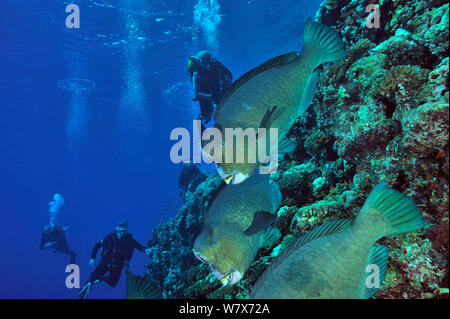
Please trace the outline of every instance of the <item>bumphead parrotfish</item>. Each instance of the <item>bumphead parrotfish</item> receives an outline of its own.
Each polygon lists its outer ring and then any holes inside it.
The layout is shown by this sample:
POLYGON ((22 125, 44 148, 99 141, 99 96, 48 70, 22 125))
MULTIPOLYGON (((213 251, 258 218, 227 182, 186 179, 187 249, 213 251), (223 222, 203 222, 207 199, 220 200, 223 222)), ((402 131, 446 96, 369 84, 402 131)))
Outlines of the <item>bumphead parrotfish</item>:
POLYGON ((275 259, 266 271, 258 280, 251 293, 251 298, 316 299, 338 298, 343 299, 363 299, 371 297, 381 285, 384 277, 388 257, 387 248, 381 245, 373 245, 381 237, 410 232, 422 228, 425 222, 420 211, 413 201, 397 191, 386 188, 386 184, 379 184, 371 193, 354 221, 348 219, 338 220, 322 225, 298 239, 275 259))
POLYGON ((285 136, 297 117, 306 111, 313 99, 319 74, 315 69, 322 63, 338 60, 346 55, 344 45, 338 33, 327 26, 308 19, 304 25, 303 36, 303 49, 298 56, 296 52, 288 53, 271 59, 243 75, 230 86, 223 94, 217 106, 215 113, 215 128, 220 130, 222 136, 221 153, 203 148, 204 155, 216 165, 219 175, 228 183, 238 184, 248 178, 257 167, 267 164, 268 158, 277 158, 284 153, 292 151, 292 143, 282 143, 285 136), (250 128, 255 132, 256 143, 250 143, 247 138, 238 140, 226 139, 226 129, 241 129, 245 131, 250 128), (266 156, 263 160, 257 155, 260 149, 259 145, 264 145, 264 152, 266 156), (271 139, 270 129, 277 129, 277 138, 271 139), (242 159, 235 158, 238 150, 244 150, 242 159), (266 129, 266 134, 259 134, 258 128, 266 129), (226 154, 230 154, 227 161, 226 154))
POLYGON ((281 203, 281 195, 278 185, 266 175, 255 174, 239 185, 224 185, 215 197, 204 214, 204 229, 194 242, 193 251, 196 257, 209 265, 214 274, 224 285, 237 283, 243 276, 249 267, 259 249, 264 246, 270 245, 280 238, 280 233, 277 229, 270 226, 276 217, 275 213, 281 203))

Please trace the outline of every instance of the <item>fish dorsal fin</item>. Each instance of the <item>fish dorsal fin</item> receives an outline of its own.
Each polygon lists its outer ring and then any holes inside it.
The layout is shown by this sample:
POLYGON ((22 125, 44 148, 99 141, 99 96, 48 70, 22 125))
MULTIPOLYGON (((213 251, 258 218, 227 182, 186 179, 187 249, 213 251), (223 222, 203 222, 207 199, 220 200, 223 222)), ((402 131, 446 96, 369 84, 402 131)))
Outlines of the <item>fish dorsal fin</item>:
POLYGON ((148 280, 142 277, 131 274, 131 272, 127 272, 126 286, 127 292, 126 299, 156 299, 163 298, 159 289, 155 284, 148 280))
POLYGON ((225 102, 234 92, 248 81, 259 74, 272 68, 287 64, 293 61, 298 57, 297 52, 289 52, 291 53, 284 54, 273 58, 265 62, 253 69, 249 71, 240 77, 229 87, 225 90, 220 99, 217 105, 216 112, 217 113, 225 102))
POLYGON ((254 286, 252 292, 256 291, 261 284, 265 279, 268 274, 276 270, 279 264, 288 256, 296 250, 301 246, 307 243, 316 239, 341 232, 351 227, 352 219, 340 219, 322 225, 314 229, 307 234, 300 237, 281 252, 279 256, 275 258, 268 268, 258 280, 254 286))
POLYGON ((365 270, 367 275, 363 283, 361 299, 367 299, 373 296, 377 290, 381 287, 385 275, 388 259, 388 252, 386 246, 380 245, 376 245, 370 250, 365 270), (376 265, 377 267, 375 269, 370 265, 376 265), (377 283, 374 281, 378 279, 380 281, 377 283), (376 276, 376 270, 379 276, 376 276), (367 277, 372 276, 369 278, 367 277))
POLYGON ((293 244, 289 246, 289 248, 282 252, 277 259, 282 259, 282 256, 286 256, 290 254, 299 247, 313 240, 333 234, 339 233, 351 227, 352 219, 341 219, 333 221, 324 224, 314 229, 308 233, 304 235, 299 237, 293 244))
POLYGON ((245 236, 250 236, 255 234, 265 229, 273 223, 276 218, 275 214, 271 214, 270 212, 266 211, 257 211, 254 215, 253 220, 251 224, 244 232, 245 236))
POLYGON ((352 219, 340 219, 333 221, 329 222, 317 227, 308 233, 304 235, 299 237, 295 243, 289 248, 295 249, 309 242, 319 238, 327 236, 333 234, 339 233, 351 227, 352 219))
POLYGON ((296 250, 301 246, 316 239, 329 235, 338 233, 350 228, 352 221, 351 219, 340 219, 322 225, 314 229, 305 235, 301 236, 280 254, 277 258, 272 264, 275 268, 277 263, 279 262, 296 250))

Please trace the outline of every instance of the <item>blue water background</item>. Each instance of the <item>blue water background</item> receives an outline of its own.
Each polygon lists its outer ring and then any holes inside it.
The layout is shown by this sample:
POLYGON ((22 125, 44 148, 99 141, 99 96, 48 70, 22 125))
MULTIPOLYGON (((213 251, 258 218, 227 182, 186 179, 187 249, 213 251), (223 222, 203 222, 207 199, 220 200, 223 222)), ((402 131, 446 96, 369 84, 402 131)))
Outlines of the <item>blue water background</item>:
MULTIPOLYGON (((289 0, 220 1, 220 21, 215 32, 209 34, 194 22, 194 10, 197 0, 155 1, 130 0, 108 1, 0 0, 0 244, 0 298, 77 298, 77 289, 66 289, 65 282, 68 256, 39 250, 42 229, 48 222, 48 204, 54 193, 61 193, 66 201, 58 218, 59 224, 70 227, 68 234, 69 245, 76 251, 83 282, 89 275, 88 261, 93 244, 113 230, 118 220, 127 219, 135 239, 146 245, 154 225, 174 215, 182 203, 179 196, 178 177, 181 167, 170 162, 169 151, 174 142, 169 140, 170 131, 176 127, 192 128, 192 120, 198 115, 198 106, 192 103, 192 91, 186 73, 187 58, 201 49, 208 49, 232 71, 235 78, 273 56, 299 49, 303 24, 307 17, 314 15, 321 1, 289 0), (70 3, 78 4, 81 12, 81 29, 65 28, 66 6, 70 3)), ((123 298, 125 294, 125 275, 114 289, 101 283, 92 293, 92 298, 123 298)), ((135 252, 131 268, 134 273, 143 275, 149 259, 143 254, 135 252)))

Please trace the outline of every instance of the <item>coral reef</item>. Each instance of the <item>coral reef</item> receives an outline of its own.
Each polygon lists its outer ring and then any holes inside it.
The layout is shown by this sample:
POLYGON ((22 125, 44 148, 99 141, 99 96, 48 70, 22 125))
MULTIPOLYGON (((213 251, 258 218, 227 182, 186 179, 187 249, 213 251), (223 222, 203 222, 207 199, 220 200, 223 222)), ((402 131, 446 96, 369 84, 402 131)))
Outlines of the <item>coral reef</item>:
POLYGON ((160 223, 153 231, 153 238, 148 242, 148 246, 152 248, 150 256, 150 263, 148 267, 147 276, 150 280, 158 284, 162 289, 163 298, 178 298, 185 297, 184 289, 191 284, 187 280, 186 273, 193 265, 201 263, 196 260, 192 252, 192 246, 195 238, 201 231, 203 212, 205 205, 222 182, 220 177, 207 173, 196 172, 198 174, 182 174, 184 180, 187 176, 191 176, 192 180, 183 183, 188 185, 184 197, 185 203, 178 213, 176 217, 167 222, 160 223))
POLYGON ((387 246, 389 253, 389 262, 383 286, 376 294, 375 298, 448 298, 448 252, 449 226, 448 216, 449 194, 449 115, 448 2, 441 0, 384 0, 379 3, 381 12, 379 28, 367 28, 366 2, 354 0, 324 1, 315 18, 341 32, 349 54, 339 62, 324 66, 313 103, 307 112, 298 118, 288 134, 297 144, 296 150, 281 161, 278 171, 271 176, 279 184, 283 197, 274 225, 282 232, 282 238, 271 247, 261 249, 249 270, 236 286, 224 287, 212 276, 207 266, 195 261, 190 250, 193 238, 200 232, 202 202, 210 197, 220 181, 212 175, 197 172, 187 185, 185 196, 186 204, 179 212, 177 218, 156 228, 151 243, 155 248, 149 267, 149 276, 163 287, 166 297, 213 298, 246 298, 253 284, 271 261, 298 236, 327 221, 356 216, 369 192, 376 184, 383 182, 411 197, 420 208, 428 222, 426 228, 413 233, 383 238, 378 242, 387 246))

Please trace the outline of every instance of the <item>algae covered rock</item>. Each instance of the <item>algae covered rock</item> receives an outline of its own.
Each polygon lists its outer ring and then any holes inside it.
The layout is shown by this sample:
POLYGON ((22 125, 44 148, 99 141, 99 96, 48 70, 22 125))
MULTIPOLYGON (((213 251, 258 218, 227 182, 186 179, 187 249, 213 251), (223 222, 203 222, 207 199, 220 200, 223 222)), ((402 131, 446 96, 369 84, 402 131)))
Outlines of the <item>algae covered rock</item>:
POLYGON ((151 281, 157 283, 162 289, 163 298, 179 298, 184 297, 184 289, 191 285, 186 280, 184 273, 194 265, 200 264, 195 258, 192 252, 192 245, 195 238, 200 232, 202 227, 204 206, 212 196, 222 182, 221 177, 207 173, 197 173, 196 177, 202 176, 203 181, 193 189, 192 180, 184 195, 185 199, 185 203, 176 216, 167 222, 161 223, 153 230, 153 237, 148 243, 149 248, 151 248, 150 259, 147 274, 151 281))
POLYGON ((427 9, 424 13, 414 18, 412 22, 414 29, 414 35, 428 47, 431 53, 443 57, 448 56, 449 22, 449 4, 447 3, 437 8, 427 9))
POLYGON ((440 64, 433 70, 429 73, 428 80, 427 84, 431 93, 428 97, 428 100, 436 101, 435 100, 444 102, 449 103, 449 57, 444 58, 440 64))
POLYGON ((305 195, 305 191, 309 189, 308 185, 316 178, 320 176, 321 172, 314 164, 314 163, 310 161, 291 168, 284 172, 280 180, 278 180, 278 184, 282 193, 292 197, 300 196, 305 195))
POLYGON ((337 30, 342 36, 347 46, 348 56, 332 64, 320 67, 320 77, 314 100, 307 112, 298 118, 287 135, 298 144, 294 152, 280 161, 278 171, 272 175, 280 187, 283 199, 273 226, 280 230, 282 237, 273 247, 261 249, 243 279, 235 286, 223 287, 210 273, 208 267, 195 260, 191 251, 193 239, 201 229, 203 207, 222 180, 211 174, 193 171, 183 178, 183 195, 186 203, 179 211, 177 217, 157 227, 153 233, 151 261, 148 276, 163 287, 165 298, 247 298, 253 285, 270 263, 299 236, 326 222, 342 218, 352 218, 357 215, 372 187, 382 182, 412 198, 428 221, 427 228, 414 233, 380 239, 379 244, 387 245, 390 257, 383 285, 375 298, 434 298, 438 289, 448 287, 449 117, 448 0, 384 0, 379 2, 381 13, 380 29, 369 29, 366 25, 368 3, 358 0, 324 1, 315 18, 337 30))
POLYGON ((418 156, 425 157, 434 151, 438 151, 448 145, 449 133, 449 106, 440 102, 430 102, 423 104, 403 115, 402 122, 403 131, 402 133, 403 137, 401 143, 402 147, 412 154, 418 156))
POLYGON ((203 175, 199 169, 196 166, 192 165, 184 165, 182 168, 179 178, 178 183, 179 187, 184 191, 188 190, 189 185, 193 179, 194 179, 199 175, 203 175))

